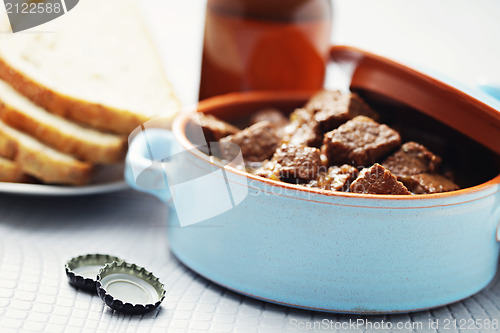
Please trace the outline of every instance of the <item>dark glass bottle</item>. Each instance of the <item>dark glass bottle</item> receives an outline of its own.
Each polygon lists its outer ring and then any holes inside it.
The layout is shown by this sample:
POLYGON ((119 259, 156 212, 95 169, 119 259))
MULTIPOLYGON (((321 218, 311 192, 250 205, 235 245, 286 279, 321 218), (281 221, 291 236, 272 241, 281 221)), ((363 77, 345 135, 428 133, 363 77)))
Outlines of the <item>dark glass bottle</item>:
POLYGON ((331 33, 332 15, 331 0, 208 0, 207 5, 199 100, 213 96, 234 91, 263 90, 320 89, 323 85, 331 33))

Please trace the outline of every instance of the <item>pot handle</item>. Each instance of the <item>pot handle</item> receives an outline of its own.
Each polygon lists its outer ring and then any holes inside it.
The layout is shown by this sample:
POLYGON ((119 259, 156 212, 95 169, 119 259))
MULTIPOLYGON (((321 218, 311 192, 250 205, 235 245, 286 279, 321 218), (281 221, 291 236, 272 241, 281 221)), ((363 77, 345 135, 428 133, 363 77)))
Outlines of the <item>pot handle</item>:
POLYGON ((496 225, 495 233, 495 237, 496 241, 500 243, 500 185, 497 185, 497 191, 495 194, 495 198, 493 212, 493 225, 496 225))
POLYGON ((499 222, 496 229, 496 241, 499 242, 500 242, 500 222, 499 222))
POLYGON ((164 159, 172 154, 175 149, 177 144, 172 131, 161 129, 144 129, 142 126, 136 136, 129 140, 129 147, 125 164, 125 179, 130 186, 135 189, 155 196, 165 203, 171 199, 171 195, 166 176, 164 159))
MULTIPOLYGON (((493 83, 488 80, 485 78, 481 78, 478 83, 477 85, 480 90, 497 99, 498 100, 500 100, 500 83, 493 83)), ((497 242, 500 242, 500 208, 499 206, 495 212, 494 218, 497 225, 495 237, 497 242)), ((500 197, 500 191, 496 194, 500 197)), ((500 198, 499 199, 498 201, 500 202, 500 198)))
MULTIPOLYGON (((498 207, 496 211, 495 218, 496 219, 495 221, 497 224, 496 230, 496 234, 495 237, 497 242, 500 242, 500 207, 498 207)), ((496 193, 500 196, 500 191, 496 193)))

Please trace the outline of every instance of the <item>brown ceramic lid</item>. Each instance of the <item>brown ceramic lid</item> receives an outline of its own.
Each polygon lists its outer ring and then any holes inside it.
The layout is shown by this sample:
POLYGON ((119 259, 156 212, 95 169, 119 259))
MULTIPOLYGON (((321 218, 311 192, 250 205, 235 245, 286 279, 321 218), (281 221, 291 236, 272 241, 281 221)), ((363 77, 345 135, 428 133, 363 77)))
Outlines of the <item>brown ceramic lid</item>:
POLYGON ((376 93, 414 108, 457 130, 494 151, 500 155, 500 102, 478 91, 469 91, 448 80, 439 79, 423 72, 408 67, 393 61, 356 48, 345 46, 335 46, 331 48, 331 58, 337 62, 348 62, 355 65, 350 86, 351 90, 363 90, 376 93))

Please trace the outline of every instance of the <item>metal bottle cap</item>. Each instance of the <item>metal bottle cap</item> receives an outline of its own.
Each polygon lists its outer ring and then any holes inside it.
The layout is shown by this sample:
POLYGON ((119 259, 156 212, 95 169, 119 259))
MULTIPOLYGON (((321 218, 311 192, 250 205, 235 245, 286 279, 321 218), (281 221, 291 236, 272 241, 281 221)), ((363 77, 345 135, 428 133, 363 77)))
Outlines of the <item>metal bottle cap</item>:
POLYGON ((123 261, 117 257, 103 254, 88 254, 86 255, 82 255, 71 259, 66 263, 65 270, 70 284, 77 288, 91 292, 96 293, 96 278, 100 270, 106 263, 110 263, 116 261, 123 261))
POLYGON ((117 311, 130 314, 143 314, 151 311, 158 307, 165 297, 166 292, 162 283, 150 272, 146 271, 143 267, 139 267, 132 263, 116 262, 106 264, 98 273, 96 286, 98 295, 108 306, 117 311))

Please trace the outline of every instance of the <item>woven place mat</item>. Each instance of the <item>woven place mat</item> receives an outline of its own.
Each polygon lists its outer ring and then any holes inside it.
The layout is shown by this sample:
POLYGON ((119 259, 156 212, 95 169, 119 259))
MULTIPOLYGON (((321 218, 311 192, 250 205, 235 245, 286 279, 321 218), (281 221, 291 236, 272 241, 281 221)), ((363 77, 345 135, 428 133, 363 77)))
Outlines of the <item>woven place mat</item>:
POLYGON ((408 314, 381 316, 357 316, 329 314, 294 309, 258 301, 221 288, 189 270, 170 253, 166 236, 167 209, 154 198, 131 191, 124 191, 106 195, 70 198, 55 198, 0 195, 0 332, 156 332, 270 332, 303 331, 358 332, 496 332, 500 329, 477 329, 476 324, 500 318, 500 275, 480 293, 461 302, 429 311, 408 314), (64 270, 64 263, 73 256, 95 252, 112 254, 141 265, 154 272, 167 287, 167 296, 159 309, 144 316, 129 316, 117 313, 107 307, 98 297, 73 289, 67 282, 64 270))

